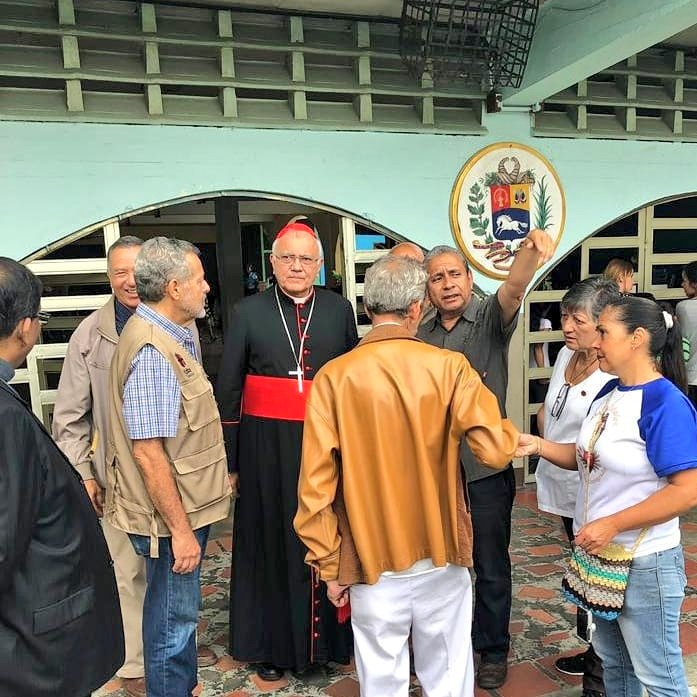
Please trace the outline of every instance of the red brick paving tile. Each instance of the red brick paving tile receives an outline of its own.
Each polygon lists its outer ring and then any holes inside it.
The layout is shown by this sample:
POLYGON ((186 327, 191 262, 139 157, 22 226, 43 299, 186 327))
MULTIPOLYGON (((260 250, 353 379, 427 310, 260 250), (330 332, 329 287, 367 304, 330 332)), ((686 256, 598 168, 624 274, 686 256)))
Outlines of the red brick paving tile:
POLYGON ((525 529, 525 535, 536 535, 549 534, 549 529, 547 526, 543 526, 539 526, 533 527, 529 527, 525 529))
POLYGON ((250 677, 259 692, 271 692, 285 688, 289 683, 288 679, 284 677, 280 680, 276 681, 263 681, 258 675, 254 674, 250 677))
POLYGON ((532 662, 527 661, 510 666, 506 683, 496 691, 503 697, 537 697, 557 691, 560 686, 552 680, 532 662))
POLYGON ((687 584, 689 587, 697 589, 697 575, 692 575, 694 576, 688 576, 687 580, 687 584))
POLYGON ((556 623, 557 619, 552 615, 545 610, 537 609, 525 609, 524 614, 532 618, 545 624, 552 624, 556 623))
POLYGON ((251 693, 247 691, 241 690, 236 690, 231 692, 226 693, 221 697, 251 697, 251 693))
POLYGON ((558 596, 558 591, 554 589, 529 585, 525 585, 519 589, 516 595, 520 598, 543 599, 550 599, 558 596))
POLYGON ((680 642, 683 654, 685 655, 697 652, 697 626, 691 623, 682 622, 680 626, 680 642))
POLYGON ((226 568, 224 568, 220 574, 220 577, 228 579, 230 579, 231 575, 231 569, 228 565, 226 568))
POLYGON ((537 505, 537 500, 536 491, 533 487, 529 489, 518 489, 516 493, 516 503, 525 505, 532 504, 536 507, 537 505))
POLYGON ((241 668, 247 665, 246 663, 238 661, 230 656, 228 655, 223 655, 218 661, 216 668, 221 672, 226 672, 232 670, 241 668))
POLYGON ((359 697, 360 693, 359 683, 352 678, 347 677, 340 680, 329 687, 324 689, 324 693, 329 695, 332 697, 359 697))
POLYGON ((563 571, 563 567, 557 564, 547 563, 542 564, 528 565, 524 569, 537 576, 548 576, 552 574, 558 574, 563 571))
POLYGON ((203 685, 199 683, 194 689, 192 693, 193 696, 196 697, 201 694, 203 687, 203 685))
POLYGON ((230 552, 232 548, 232 539, 229 535, 218 539, 216 541, 224 551, 230 552))
POLYGON ((697 561, 687 558, 685 561, 685 570, 688 577, 697 575, 697 561))
POLYGON ((685 598, 682 605, 681 612, 689 612, 697 610, 697 597, 693 596, 685 598))
POLYGON ((220 590, 220 587, 216 585, 206 585, 201 587, 201 593, 202 597, 206 597, 212 595, 216 593, 220 590))
POLYGON ((575 676, 564 674, 556 670, 554 664, 556 660, 562 656, 570 656, 575 655, 583 649, 580 646, 578 649, 560 654, 559 655, 547 656, 539 660, 538 663, 546 670, 549 675, 563 683, 570 685, 582 685, 582 676, 575 676))
POLYGON ((535 557, 546 556, 554 556, 556 557, 561 555, 561 546, 557 544, 548 544, 544 545, 535 546, 531 547, 527 550, 530 555, 535 557))
POLYGON ((542 644, 546 646, 556 644, 570 637, 570 631, 561 631, 557 632, 554 632, 542 638, 542 644))
POLYGON ((515 565, 522 564, 528 561, 528 556, 521 555, 513 553, 510 553, 511 564, 515 566, 515 565))
POLYGON ((689 555, 697 555, 697 544, 693 545, 688 545, 683 547, 684 554, 685 553, 689 555))
POLYGON ((522 633, 525 629, 525 623, 522 621, 512 621, 509 625, 509 630, 510 634, 517 634, 522 633))

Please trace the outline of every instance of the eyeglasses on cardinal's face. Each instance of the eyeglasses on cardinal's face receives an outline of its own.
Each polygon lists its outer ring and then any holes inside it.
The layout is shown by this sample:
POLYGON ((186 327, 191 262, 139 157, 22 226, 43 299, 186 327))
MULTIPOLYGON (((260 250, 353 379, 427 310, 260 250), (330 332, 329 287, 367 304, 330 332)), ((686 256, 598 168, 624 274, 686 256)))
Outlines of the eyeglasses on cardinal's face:
POLYGON ((289 254, 275 255, 274 253, 275 258, 279 260, 284 266, 291 266, 297 259, 303 267, 310 267, 319 261, 319 258, 306 255, 295 255, 289 254))

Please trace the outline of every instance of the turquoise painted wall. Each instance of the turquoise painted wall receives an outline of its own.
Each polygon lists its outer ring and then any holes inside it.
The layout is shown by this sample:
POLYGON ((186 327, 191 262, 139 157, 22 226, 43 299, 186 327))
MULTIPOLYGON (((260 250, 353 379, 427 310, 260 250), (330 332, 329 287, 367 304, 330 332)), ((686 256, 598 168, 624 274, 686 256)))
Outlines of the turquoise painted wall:
MULTIPOLYGON (((661 198, 697 190, 697 145, 689 144, 532 138, 529 115, 521 110, 494 115, 485 122, 490 135, 478 137, 376 133, 297 131, 191 127, 0 122, 0 253, 19 259, 55 240, 87 226, 131 210, 184 197, 223 190, 281 194, 332 206, 366 219, 428 247, 441 243, 453 243, 447 214, 451 189, 460 167, 476 151, 495 141, 512 140, 534 146, 553 163, 565 188, 567 201, 567 226, 556 256, 561 256, 588 235, 627 212, 661 198)), ((484 290, 492 290, 498 283, 478 276, 477 281, 484 290)))

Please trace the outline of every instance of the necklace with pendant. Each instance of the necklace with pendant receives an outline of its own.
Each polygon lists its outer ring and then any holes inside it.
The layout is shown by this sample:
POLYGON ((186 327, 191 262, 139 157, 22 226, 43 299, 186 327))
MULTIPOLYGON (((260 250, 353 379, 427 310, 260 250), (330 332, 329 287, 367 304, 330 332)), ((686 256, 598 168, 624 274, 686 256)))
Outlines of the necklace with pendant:
POLYGON ((283 312, 278 293, 278 285, 275 288, 275 296, 278 309, 285 331, 296 365, 296 370, 288 371, 288 374, 297 378, 299 394, 303 392, 303 385, 304 373, 302 369, 302 362, 303 350, 306 338, 312 317, 315 304, 316 296, 314 292, 307 322, 300 339, 299 352, 296 353, 289 329, 283 312))

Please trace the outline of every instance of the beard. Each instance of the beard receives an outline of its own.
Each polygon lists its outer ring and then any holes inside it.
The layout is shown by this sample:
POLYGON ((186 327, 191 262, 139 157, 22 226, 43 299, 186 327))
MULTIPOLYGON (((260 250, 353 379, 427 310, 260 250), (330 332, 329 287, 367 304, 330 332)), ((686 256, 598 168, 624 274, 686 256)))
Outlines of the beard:
POLYGON ((184 311, 188 314, 191 319, 201 319, 205 318, 206 314, 205 299, 199 303, 187 303, 183 305, 184 311))

